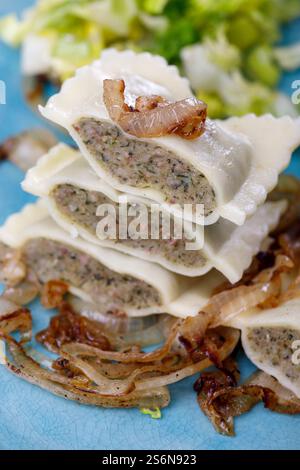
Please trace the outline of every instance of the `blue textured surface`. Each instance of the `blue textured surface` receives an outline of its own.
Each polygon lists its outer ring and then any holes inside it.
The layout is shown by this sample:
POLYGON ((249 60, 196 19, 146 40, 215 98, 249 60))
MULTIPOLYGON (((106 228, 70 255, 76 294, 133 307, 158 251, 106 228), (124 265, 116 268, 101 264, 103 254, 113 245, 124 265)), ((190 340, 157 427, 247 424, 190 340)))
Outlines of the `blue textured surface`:
MULTIPOLYGON (((103 449, 107 450, 126 449, 300 449, 299 416, 291 417, 272 413, 258 406, 248 414, 236 419, 236 437, 228 438, 217 435, 210 424, 198 408, 192 386, 193 378, 171 387, 172 402, 169 408, 163 411, 163 419, 154 421, 135 410, 107 410, 84 406, 65 401, 20 380, 11 375, 2 367, 0 371, 0 449, 103 449)), ((0 79, 5 80, 7 87, 7 106, 0 105, 0 140, 7 136, 27 128, 44 124, 26 105, 22 96, 19 69, 19 53, 0 44, 0 79)), ((21 208, 31 197, 21 192, 19 185, 24 175, 8 162, 0 165, 0 224, 12 212, 21 208)), ((19 10, 31 2, 27 0, 17 0, 8 2, 0 0, 0 14, 19 10)), ((33 307, 35 329, 40 329, 47 324, 50 314, 36 305, 33 307)), ((290 42, 300 37, 300 20, 285 30, 285 41, 290 42)), ((300 77, 300 73, 286 74, 280 86, 290 95, 292 81, 300 77)), ((242 356, 240 363, 244 377, 248 375, 253 369, 252 365, 242 356)), ((288 171, 300 175, 300 159, 295 156, 288 171)))

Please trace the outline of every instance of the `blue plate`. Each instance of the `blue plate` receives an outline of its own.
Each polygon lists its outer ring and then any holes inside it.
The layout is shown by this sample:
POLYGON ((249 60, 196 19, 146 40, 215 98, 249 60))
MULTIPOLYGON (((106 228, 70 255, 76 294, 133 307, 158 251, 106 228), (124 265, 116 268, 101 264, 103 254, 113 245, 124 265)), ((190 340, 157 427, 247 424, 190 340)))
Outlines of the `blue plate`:
MULTIPOLYGON (((79 405, 54 396, 13 376, 1 366, 0 371, 0 449, 100 449, 107 450, 152 449, 184 449, 188 450, 205 449, 300 449, 300 436, 299 432, 300 416, 286 416, 273 413, 259 405, 249 413, 236 419, 236 437, 229 438, 218 435, 198 407, 195 394, 192 389, 194 378, 189 379, 170 387, 172 398, 171 406, 165 409, 161 420, 155 420, 143 415, 137 410, 111 410, 79 405)), ((28 128, 46 125, 27 106, 22 95, 19 68, 19 53, 0 44, 0 78, 6 82, 7 92, 7 105, 0 105, 0 140, 12 134, 28 128)), ((0 167, 0 224, 11 213, 18 210, 32 198, 21 191, 20 186, 23 174, 9 163, 2 163, 0 167)), ((35 330, 45 327, 51 314, 35 304, 33 308, 35 330)), ((300 20, 289 26, 285 31, 285 42, 299 40, 300 20)), ((0 15, 12 10, 19 11, 32 1, 14 0, 6 6, 0 5, 0 15)), ((290 96, 292 81, 300 77, 300 72, 284 75, 281 86, 290 96)), ((245 357, 241 357, 240 365, 245 378, 254 368, 245 357)), ((300 159, 295 156, 288 172, 300 175, 300 159)))

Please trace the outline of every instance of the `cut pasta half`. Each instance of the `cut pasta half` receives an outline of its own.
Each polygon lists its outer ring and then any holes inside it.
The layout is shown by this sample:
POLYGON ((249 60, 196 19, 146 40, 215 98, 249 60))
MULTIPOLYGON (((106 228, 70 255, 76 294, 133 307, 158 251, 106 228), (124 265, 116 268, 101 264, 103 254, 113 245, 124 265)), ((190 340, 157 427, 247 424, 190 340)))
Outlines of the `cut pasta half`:
POLYGON ((71 292, 85 300, 94 302, 106 312, 122 312, 128 315, 136 316, 164 312, 165 306, 178 298, 187 288, 187 281, 183 278, 172 273, 153 263, 148 262, 105 248, 89 243, 79 238, 73 238, 56 224, 50 217, 45 202, 41 200, 34 204, 27 205, 20 213, 10 216, 0 231, 0 241, 14 248, 20 248, 24 257, 27 266, 35 272, 39 281, 45 283, 54 280, 61 280, 68 284, 71 292))
POLYGON ((185 213, 185 219, 201 224, 213 224, 220 216, 240 226, 264 202, 268 193, 277 183, 278 175, 289 163, 292 152, 300 143, 300 120, 287 117, 278 118, 268 115, 258 117, 250 115, 225 121, 206 121, 204 134, 194 140, 187 140, 175 135, 147 138, 138 138, 125 132, 109 115, 103 100, 103 82, 107 79, 123 79, 125 84, 125 97, 127 106, 134 106, 137 98, 156 95, 173 102, 193 97, 186 80, 180 77, 176 68, 168 66, 164 59, 145 53, 139 54, 129 51, 120 52, 110 49, 102 53, 101 60, 79 70, 75 76, 64 83, 59 93, 51 98, 46 106, 40 110, 44 116, 67 129, 78 145, 83 155, 97 174, 117 190, 150 199, 164 205, 166 210, 178 216, 178 206, 191 205, 185 213))

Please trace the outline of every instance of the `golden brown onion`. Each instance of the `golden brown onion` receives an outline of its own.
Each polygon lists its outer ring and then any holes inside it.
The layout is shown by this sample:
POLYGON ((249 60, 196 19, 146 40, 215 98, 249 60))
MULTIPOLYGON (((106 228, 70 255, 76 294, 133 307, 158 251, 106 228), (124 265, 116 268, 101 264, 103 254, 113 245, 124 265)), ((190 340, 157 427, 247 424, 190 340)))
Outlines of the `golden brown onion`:
POLYGON ((115 122, 126 132, 136 137, 143 138, 159 137, 167 135, 174 134, 186 139, 196 139, 204 132, 207 113, 207 107, 205 103, 193 97, 172 103, 167 102, 161 97, 140 97, 137 99, 136 108, 132 110, 125 102, 125 82, 122 80, 112 80, 106 79, 103 84, 103 99, 110 117, 115 122))

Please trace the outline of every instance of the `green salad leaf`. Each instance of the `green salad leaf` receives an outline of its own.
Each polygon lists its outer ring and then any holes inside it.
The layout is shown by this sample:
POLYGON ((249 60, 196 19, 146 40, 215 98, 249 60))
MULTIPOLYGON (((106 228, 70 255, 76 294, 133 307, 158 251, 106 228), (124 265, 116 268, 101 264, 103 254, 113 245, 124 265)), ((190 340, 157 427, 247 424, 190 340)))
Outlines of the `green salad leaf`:
POLYGON ((277 60, 279 64, 283 69, 288 70, 295 70, 295 69, 300 67, 300 42, 297 43, 290 46, 280 47, 275 48, 274 52, 274 56, 277 60))

